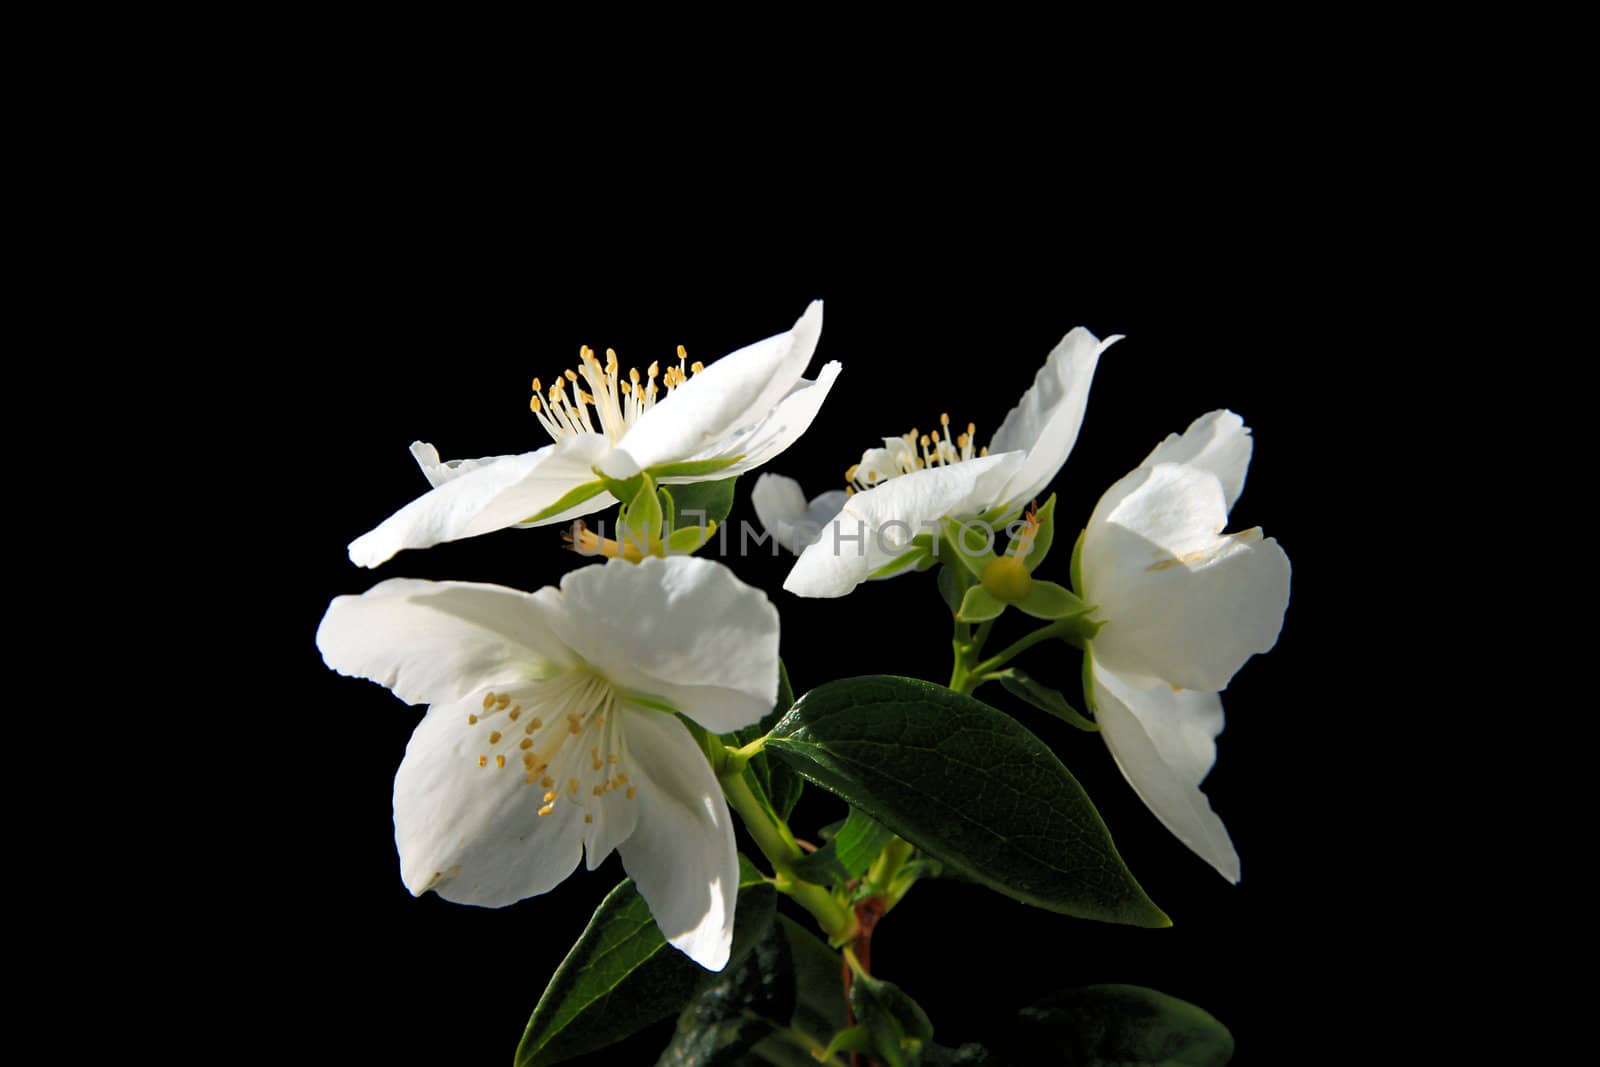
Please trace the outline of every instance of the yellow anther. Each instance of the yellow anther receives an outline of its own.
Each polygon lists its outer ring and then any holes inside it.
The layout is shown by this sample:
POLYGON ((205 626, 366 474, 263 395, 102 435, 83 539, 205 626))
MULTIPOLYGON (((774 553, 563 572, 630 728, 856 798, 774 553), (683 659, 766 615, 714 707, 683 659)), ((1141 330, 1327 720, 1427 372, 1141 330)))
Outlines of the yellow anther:
POLYGON ((574 713, 569 713, 568 720, 568 727, 569 733, 574 735, 580 732, 582 728, 581 719, 574 713))
POLYGON ((523 763, 525 770, 532 771, 536 768, 537 758, 535 754, 529 752, 524 754, 523 759, 523 763))
POLYGON ((509 718, 514 721, 519 718, 522 710, 519 704, 518 706, 513 707, 509 713, 509 718))
POLYGON ((492 744, 498 743, 502 736, 501 732, 495 731, 489 735, 489 742, 492 744))
POLYGON ((531 738, 525 737, 519 744, 519 748, 526 750, 531 748, 533 744, 531 738))
POLYGON ((704 370, 704 363, 697 361, 691 364, 690 369, 691 373, 698 374, 704 370))
POLYGON ((503 769, 506 765, 506 759, 504 755, 496 755, 496 762, 497 768, 503 769))
POLYGON ((469 725, 475 725, 478 720, 478 716, 475 714, 469 714, 469 725))
POLYGON ((637 368, 630 368, 629 375, 630 382, 636 386, 640 383, 641 378, 640 373, 637 368))
POLYGON ((629 781, 628 774, 620 773, 615 776, 615 779, 618 783, 625 784, 629 781))
POLYGON ((576 383, 578 380, 578 376, 575 371, 568 369, 563 372, 566 379, 570 382, 576 383))
POLYGON ((920 436, 920 444, 924 447, 930 446, 930 439, 928 435, 924 434, 920 436))
POLYGON ((575 778, 568 778, 567 787, 569 794, 573 795, 577 795, 579 786, 578 780, 575 778))
POLYGON ((510 704, 510 699, 508 695, 504 694, 500 694, 497 698, 496 702, 499 708, 503 710, 510 704))
POLYGON ((595 785, 592 790, 592 794, 597 797, 602 796, 604 792, 604 789, 602 785, 595 785))
POLYGON ((526 731, 530 733, 542 727, 542 719, 535 716, 525 728, 526 731))
POLYGON ((482 768, 486 767, 487 763, 487 755, 480 755, 478 759, 478 766, 482 768))
POLYGON ((940 434, 938 430, 931 432, 931 440, 933 444, 938 444, 940 440, 940 434))
POLYGON ((542 778, 540 783, 543 788, 550 789, 554 784, 554 780, 550 775, 546 775, 542 778))
POLYGON ((677 356, 681 361, 687 358, 686 347, 680 344, 676 346, 676 352, 677 356))
POLYGON ((545 793, 543 799, 545 803, 551 803, 560 795, 555 791, 552 790, 545 793))
POLYGON ((593 824, 593 818, 592 814, 586 813, 584 817, 584 822, 587 824, 593 824))
POLYGON ((530 400, 529 406, 531 412, 538 414, 541 409, 541 401, 539 395, 534 395, 530 400))
POLYGON ((969 422, 967 425, 967 433, 970 435, 975 435, 976 430, 975 423, 969 422))
POLYGON ((553 805, 547 804, 539 809, 538 810, 538 815, 542 817, 550 815, 553 811, 553 805))
POLYGON ((482 705, 483 709, 488 709, 493 706, 496 700, 496 695, 491 691, 486 693, 482 705))
POLYGON ((948 413, 941 413, 940 418, 941 426, 948 428, 950 420, 948 413))
POLYGON ((537 395, 543 391, 540 378, 536 377, 532 381, 532 392, 537 395))
POLYGON ((632 800, 636 796, 637 788, 633 786, 629 786, 625 794, 626 799, 632 800))

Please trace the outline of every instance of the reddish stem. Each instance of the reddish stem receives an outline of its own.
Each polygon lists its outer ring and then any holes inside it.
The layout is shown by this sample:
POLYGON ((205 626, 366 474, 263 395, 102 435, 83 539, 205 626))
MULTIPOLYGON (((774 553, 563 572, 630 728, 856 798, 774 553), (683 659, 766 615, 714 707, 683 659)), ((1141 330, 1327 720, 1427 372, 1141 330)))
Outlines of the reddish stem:
MULTIPOLYGON (((858 931, 850 946, 854 952, 864 974, 871 975, 871 938, 876 925, 884 913, 884 901, 878 897, 870 897, 857 904, 855 909, 858 925, 858 931)), ((847 1027, 856 1025, 856 1021, 850 999, 850 994, 855 974, 847 960, 843 964, 842 980, 847 1018, 847 1027)), ((859 1054, 853 1050, 850 1055, 850 1067, 862 1067, 859 1054)), ((868 1067, 876 1067, 876 1061, 869 1061, 868 1067)))

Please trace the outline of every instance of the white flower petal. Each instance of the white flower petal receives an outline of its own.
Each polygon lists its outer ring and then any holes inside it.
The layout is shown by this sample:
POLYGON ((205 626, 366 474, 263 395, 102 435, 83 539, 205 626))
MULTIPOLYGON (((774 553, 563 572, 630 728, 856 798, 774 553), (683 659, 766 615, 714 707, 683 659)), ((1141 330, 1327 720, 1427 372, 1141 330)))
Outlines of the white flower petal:
POLYGON ((1252 449, 1250 432, 1239 415, 1227 410, 1216 410, 1199 417, 1181 434, 1171 434, 1149 454, 1140 466, 1151 467, 1163 462, 1178 463, 1199 467, 1215 475, 1223 486, 1226 510, 1230 511, 1243 489, 1252 449))
POLYGON ((1263 538, 1260 529, 1219 537, 1227 512, 1222 484, 1213 474, 1197 467, 1163 463, 1127 475, 1102 498, 1085 533, 1082 560, 1084 595, 1106 623, 1094 640, 1095 656, 1113 669, 1160 677, 1188 688, 1219 692, 1250 656, 1270 649, 1276 640, 1289 597, 1290 566, 1286 555, 1274 539, 1263 538))
POLYGON ((921 470, 890 479, 848 498, 838 515, 802 553, 784 583, 784 589, 805 597, 834 597, 846 595, 878 569, 905 552, 914 536, 935 531, 938 520, 946 516, 965 518, 981 513, 994 503, 999 487, 1011 478, 1026 458, 1020 452, 1009 452, 921 470))
MULTIPOLYGON (((836 360, 824 365, 815 380, 801 379, 766 418, 719 441, 714 448, 687 458, 694 460, 739 456, 738 461, 711 476, 718 479, 732 477, 761 466, 788 448, 809 428, 839 373, 841 366, 836 360)), ((685 477, 668 477, 661 480, 668 484, 702 479, 685 477)))
POLYGON ((1091 664, 1096 720, 1119 768, 1144 803, 1176 837, 1233 883, 1240 881, 1240 861, 1222 822, 1199 787, 1215 761, 1215 738, 1223 730, 1224 716, 1219 695, 1186 690, 1177 691, 1160 680, 1121 676, 1094 659, 1091 664))
POLYGON ((750 725, 772 710, 777 694, 779 617, 763 592, 741 582, 728 567, 710 560, 679 556, 666 558, 647 557, 637 564, 615 560, 570 571, 561 581, 564 619, 554 622, 566 643, 620 687, 667 703, 715 734, 750 725))
POLYGON ((509 455, 469 459, 442 461, 435 446, 429 443, 417 441, 410 446, 411 453, 431 487, 436 488, 462 475, 485 466, 515 458, 509 455))
POLYGON ((636 773, 638 818, 637 830, 618 847, 621 858, 667 941, 713 972, 724 968, 729 957, 739 878, 738 862, 731 819, 720 788, 705 757, 682 723, 665 713, 629 712, 626 727, 636 773))
MULTIPOLYGON (((611 445, 598 433, 572 436, 532 453, 483 461, 471 471, 460 472, 404 507, 349 545, 350 560, 360 566, 376 567, 402 549, 427 547, 516 525, 552 505, 569 492, 596 479, 591 467, 605 459, 611 445)), ((603 491, 576 506, 540 521, 539 525, 555 524, 605 508, 616 501, 603 491)))
POLYGON ((1028 390, 1003 421, 990 443, 990 452, 1022 451, 1028 454, 1026 463, 1012 476, 1003 493, 994 503, 1004 502, 1016 507, 1036 497, 1064 465, 1080 431, 1092 379, 1101 354, 1122 337, 1116 334, 1100 342, 1089 330, 1079 326, 1068 333, 1053 349, 1028 390))
POLYGON ((640 416, 618 443, 643 468, 685 460, 715 447, 720 439, 766 418, 800 378, 815 349, 822 327, 822 303, 813 302, 790 331, 764 339, 712 362, 640 416))
POLYGON ((819 495, 808 504, 797 481, 784 476, 768 473, 758 479, 751 493, 751 500, 763 528, 772 535, 778 544, 796 554, 817 540, 824 526, 838 514, 847 499, 847 494, 842 490, 829 491, 819 495))
POLYGON ((364 677, 385 686, 409 704, 458 701, 473 693, 572 662, 570 654, 550 625, 550 617, 561 610, 553 589, 531 594, 503 587, 473 583, 393 579, 381 583, 361 595, 336 597, 330 604, 316 635, 317 645, 329 667, 343 674, 364 677))
POLYGON ((517 767, 477 766, 483 738, 468 726, 468 715, 478 707, 474 699, 452 704, 435 704, 416 728, 395 779, 394 816, 403 882, 415 896, 432 889, 447 900, 497 908, 550 890, 575 870, 583 848, 582 807, 559 802, 550 816, 539 817, 540 794, 517 767))

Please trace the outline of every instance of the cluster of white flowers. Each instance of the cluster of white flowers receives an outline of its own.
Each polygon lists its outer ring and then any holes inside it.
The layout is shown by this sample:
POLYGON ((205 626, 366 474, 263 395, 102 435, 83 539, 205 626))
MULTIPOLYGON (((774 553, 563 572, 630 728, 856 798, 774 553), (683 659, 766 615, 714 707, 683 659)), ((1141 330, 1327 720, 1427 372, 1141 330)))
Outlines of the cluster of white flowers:
MULTIPOLYGON (((585 858, 590 870, 616 849, 668 940, 704 966, 720 970, 729 957, 738 868, 728 807, 706 757, 676 712, 718 735, 753 724, 773 708, 778 686, 778 613, 768 599, 715 561, 650 557, 586 565, 534 594, 487 584, 393 579, 330 603, 316 640, 332 669, 378 682, 407 703, 428 705, 395 779, 394 812, 403 881, 411 891, 494 908, 551 890, 585 858)), ((1113 755, 1137 793, 1178 837, 1235 882, 1239 864, 1225 830, 1200 791, 1223 722, 1219 694, 1247 657, 1274 644, 1288 598, 1289 566, 1283 551, 1258 530, 1220 534, 1244 481, 1251 439, 1237 415, 1214 411, 1165 441, 1103 496, 1083 535, 1080 591, 1103 624, 1090 645, 1091 705, 1113 755)), ((536 390, 530 406, 554 442, 530 454, 442 463, 431 444, 411 448, 432 489, 349 545, 353 562, 374 567, 399 552, 505 528, 566 523, 617 502, 606 487, 644 472, 661 485, 733 477, 775 458, 809 427, 841 368, 830 361, 812 381, 802 377, 819 339, 823 309, 815 302, 791 329, 710 363, 629 373, 585 348, 581 367, 536 390)), ((764 474, 752 493, 759 520, 799 557, 783 587, 799 596, 842 597, 895 559, 894 547, 855 532, 1015 514, 1050 484, 1076 442, 1097 361, 1110 345, 1080 327, 1065 335, 985 449, 976 445, 976 428, 886 438, 846 474, 851 487, 807 501, 794 480, 764 474), (840 534, 865 550, 840 551, 840 534)))

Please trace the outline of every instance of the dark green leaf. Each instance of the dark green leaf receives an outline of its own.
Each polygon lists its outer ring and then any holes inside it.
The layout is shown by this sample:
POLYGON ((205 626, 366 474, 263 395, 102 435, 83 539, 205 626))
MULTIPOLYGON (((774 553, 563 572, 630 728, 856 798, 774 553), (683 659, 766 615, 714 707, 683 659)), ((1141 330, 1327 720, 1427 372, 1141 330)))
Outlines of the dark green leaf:
MULTIPOLYGON (((780 914, 776 926, 782 930, 788 941, 790 955, 793 961, 797 996, 791 1028, 809 1036, 817 1048, 823 1047, 846 1023, 842 985, 842 958, 807 929, 780 914)), ((774 1035, 762 1040, 740 1066, 753 1067, 757 1064, 771 1064, 777 1067, 817 1067, 817 1061, 786 1036, 774 1035)))
POLYGON ((871 976, 858 974, 852 982, 850 1001, 857 1019, 870 1036, 874 1053, 890 1067, 916 1067, 920 1064, 923 1046, 932 1039, 933 1027, 924 1010, 907 994, 896 985, 871 976))
POLYGON ((893 837, 891 832, 853 807, 843 824, 820 849, 793 864, 794 873, 804 880, 826 886, 843 884, 863 874, 893 837))
POLYGON ((1054 528, 1054 512, 1056 497, 1053 493, 1043 506, 1037 509, 1035 517, 1039 524, 1039 528, 1033 540, 1032 546, 1024 558, 1024 565, 1030 573, 1034 572, 1046 557, 1053 542, 1054 528))
POLYGON ((766 750, 969 879, 1036 906, 1086 918, 1151 927, 1170 926, 1170 921, 1149 899, 1120 859, 1105 825, 1081 787, 1045 744, 1014 719, 972 698, 928 682, 886 675, 835 680, 807 693, 774 729, 766 750))
MULTIPOLYGON (((681 1010, 707 972, 665 941, 632 881, 627 879, 608 894, 551 979, 532 1014, 516 1054, 516 1067, 539 1067, 560 1062, 610 1044, 681 1010)), ((753 865, 740 856, 741 878, 735 921, 734 946, 730 966, 740 961, 771 924, 776 894, 753 865)))
POLYGON ((737 476, 726 479, 668 486, 664 488, 671 494, 675 507, 674 529, 693 526, 705 527, 723 523, 732 509, 737 476))
POLYGON ((975 1043, 967 1043, 955 1049, 946 1048, 937 1044, 930 1043, 923 1052, 922 1067, 979 1067, 992 1063, 988 1052, 984 1047, 975 1043))
POLYGON ((1058 690, 1043 685, 1019 669, 1009 668, 985 675, 986 680, 998 681, 1010 692, 1037 708, 1057 717, 1082 730, 1098 732, 1100 727, 1074 708, 1058 690))
POLYGON ((1043 1065, 1058 1064, 1074 1067, 1221 1067, 1231 1060, 1235 1042, 1226 1027, 1197 1006, 1151 989, 1125 985, 1099 985, 1055 993, 1020 1013, 1010 1033, 1010 1053, 1018 1062, 1043 1065))
POLYGON ((785 1026, 794 1011, 796 995, 794 966, 787 937, 768 911, 767 931, 737 966, 730 964, 721 974, 707 975, 681 1014, 673 1040, 658 1060, 657 1067, 730 1067, 777 1026, 785 1026))

